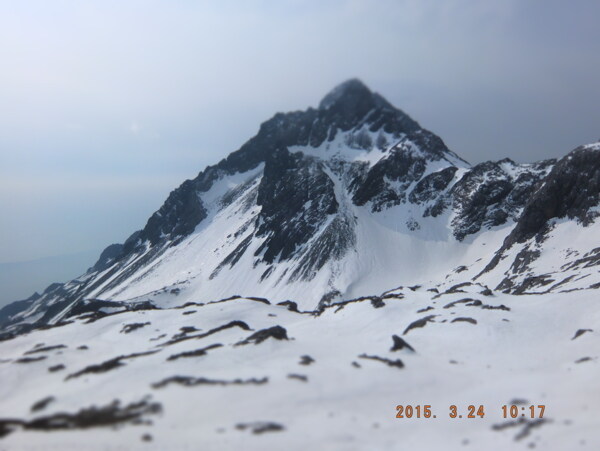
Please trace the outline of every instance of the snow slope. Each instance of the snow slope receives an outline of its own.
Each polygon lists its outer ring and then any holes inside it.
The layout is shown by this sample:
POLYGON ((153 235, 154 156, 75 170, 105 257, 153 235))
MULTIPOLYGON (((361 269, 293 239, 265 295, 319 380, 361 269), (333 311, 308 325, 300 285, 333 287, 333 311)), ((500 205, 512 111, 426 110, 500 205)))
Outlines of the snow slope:
POLYGON ((336 304, 314 313, 301 313, 263 301, 242 298, 180 308, 118 313, 102 317, 86 314, 63 326, 32 332, 1 343, 0 430, 5 433, 0 446, 7 449, 299 449, 363 450, 368 449, 479 449, 494 450, 538 448, 546 450, 599 449, 600 437, 597 433, 600 397, 597 389, 600 317, 592 291, 522 296, 486 292, 480 285, 467 285, 440 295, 425 288, 400 287, 383 297, 336 304), (143 400, 155 406, 141 414, 142 425, 123 420, 115 427, 97 426, 89 413, 89 429, 57 429, 49 433, 41 425, 62 424, 53 416, 111 404, 116 399, 122 407, 143 400), (543 419, 517 423, 502 417, 502 405, 546 405, 543 419), (396 405, 430 405, 435 418, 396 418, 396 405), (268 338, 259 343, 240 344, 255 332, 276 326, 284 328, 287 339, 268 338), (95 365, 135 353, 116 367, 102 372, 95 365), (394 334, 404 339, 413 349, 391 351, 394 334), (485 418, 467 418, 469 405, 484 406, 485 418), (404 332, 412 322, 430 317, 425 326, 404 332), (50 396, 54 399, 34 413, 32 405, 50 396), (456 405, 463 418, 450 418, 450 405, 456 405), (7 422, 7 418, 29 421, 30 426, 7 422), (144 324, 125 334, 126 325, 144 324), (244 323, 219 330, 234 320, 244 323), (593 329, 572 339, 578 330, 593 329), (394 366, 368 357, 388 359, 394 366), (23 363, 24 357, 41 359, 23 363), (65 368, 48 372, 60 364, 65 368))

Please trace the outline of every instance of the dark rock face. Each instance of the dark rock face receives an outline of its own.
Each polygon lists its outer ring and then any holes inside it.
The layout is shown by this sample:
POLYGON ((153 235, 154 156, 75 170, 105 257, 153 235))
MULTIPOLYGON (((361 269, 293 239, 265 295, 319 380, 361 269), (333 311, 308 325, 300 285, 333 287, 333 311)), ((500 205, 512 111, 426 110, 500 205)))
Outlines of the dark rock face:
MULTIPOLYGON (((492 227, 504 224, 509 218, 516 220, 529 197, 535 188, 536 184, 541 181, 554 161, 550 160, 526 167, 519 168, 511 160, 503 160, 498 162, 490 162, 482 163, 474 167, 459 180, 452 188, 449 193, 450 199, 445 200, 448 204, 452 203, 454 210, 458 213, 452 224, 455 236, 458 240, 462 240, 468 235, 476 233, 484 227, 492 227), (521 170, 516 173, 517 168, 521 170)), ((441 212, 439 205, 437 210, 432 210, 431 215, 435 216, 441 212)))
POLYGON ((368 201, 373 201, 372 211, 380 211, 384 208, 397 205, 406 200, 406 190, 411 183, 420 179, 425 170, 426 160, 423 156, 415 155, 402 144, 392 149, 389 157, 375 164, 368 173, 365 180, 358 188, 353 197, 353 202, 357 205, 365 205, 368 201), (401 186, 393 188, 388 181, 397 182, 401 186))
POLYGON ((161 240, 168 238, 172 239, 176 237, 183 236, 190 234, 199 223, 206 217, 207 213, 198 195, 194 182, 188 180, 170 194, 167 200, 159 210, 152 215, 139 237, 142 241, 147 240, 152 244, 156 244, 161 240))
POLYGON ((364 205, 368 202, 372 202, 371 209, 377 211, 405 202, 408 198, 413 203, 421 203, 439 195, 452 179, 457 169, 453 162, 468 164, 448 149, 441 139, 432 133, 419 127, 401 130, 399 134, 399 140, 389 151, 389 156, 380 160, 360 179, 356 179, 352 185, 354 192, 352 200, 357 205, 364 205), (422 179, 428 162, 445 160, 449 167, 444 169, 435 175, 431 174, 422 179), (408 196, 407 190, 415 182, 420 182, 408 196), (431 188, 440 187, 436 192, 431 188))
POLYGON ((454 166, 450 166, 439 171, 430 174, 422 178, 411 192, 409 196, 409 200, 411 203, 418 204, 426 202, 438 196, 448 185, 453 179, 458 168, 454 166))
POLYGON ((273 263, 276 257, 285 260, 290 258, 298 246, 308 241, 321 226, 328 216, 338 211, 338 203, 335 197, 333 182, 325 172, 322 163, 306 158, 301 154, 292 154, 285 149, 277 151, 267 159, 262 182, 259 188, 257 202, 262 208, 259 218, 260 224, 256 233, 259 237, 266 235, 266 239, 254 255, 263 255, 263 259, 269 263, 273 263))
POLYGON ((93 269, 99 272, 104 270, 108 268, 115 261, 122 255, 123 251, 123 244, 112 244, 105 248, 102 252, 98 260, 93 267, 93 269))
POLYGON ((407 133, 419 130, 420 126, 406 114, 395 108, 381 96, 372 92, 360 81, 356 79, 351 79, 339 85, 326 95, 320 103, 318 112, 324 122, 328 122, 344 132, 353 128, 368 115, 370 125, 369 130, 374 131, 381 129, 388 133, 407 133))
POLYGON ((581 147, 573 151, 557 163, 527 204, 515 228, 511 233, 508 239, 510 244, 523 242, 542 231, 550 219, 566 217, 570 219, 575 219, 584 225, 588 225, 599 214, 590 212, 591 208, 597 206, 600 201, 600 151, 581 147))
POLYGON ((453 190, 455 206, 459 208, 461 214, 454 224, 457 229, 455 235, 460 241, 467 235, 478 231, 484 223, 490 226, 499 225, 506 221, 508 214, 503 209, 496 209, 489 211, 487 207, 503 200, 510 192, 512 185, 506 178, 494 173, 498 168, 492 163, 485 163, 477 166, 458 182, 453 190), (499 176, 487 182, 483 179, 488 177, 490 173, 499 176))
POLYGON ((533 238, 536 242, 523 248, 517 255, 510 269, 510 274, 499 284, 498 288, 519 294, 535 286, 543 286, 554 281, 546 275, 528 277, 518 286, 514 286, 512 276, 523 273, 527 270, 530 263, 539 257, 540 253, 537 247, 544 239, 551 226, 551 219, 566 218, 578 221, 584 226, 589 225, 599 214, 592 209, 600 203, 600 147, 581 146, 571 152, 554 165, 546 177, 538 183, 532 192, 515 226, 482 273, 489 272, 495 268, 507 250, 519 243, 524 243, 533 238))

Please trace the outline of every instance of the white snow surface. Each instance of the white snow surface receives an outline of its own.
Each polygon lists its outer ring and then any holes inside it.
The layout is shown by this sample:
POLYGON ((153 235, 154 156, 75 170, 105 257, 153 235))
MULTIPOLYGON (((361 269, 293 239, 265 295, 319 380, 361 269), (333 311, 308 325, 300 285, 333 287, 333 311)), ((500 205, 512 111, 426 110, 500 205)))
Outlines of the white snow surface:
POLYGON ((91 406, 105 406, 118 399, 123 406, 146 398, 163 406, 161 413, 144 417, 149 423, 46 432, 18 428, 0 440, 1 450, 50 449, 103 450, 107 449, 300 450, 465 450, 541 449, 545 450, 600 449, 600 391, 595 390, 599 374, 600 318, 595 290, 518 297, 499 293, 483 297, 480 285, 470 285, 455 293, 437 295, 425 288, 398 287, 379 309, 368 300, 330 307, 319 316, 292 312, 284 307, 243 298, 182 308, 112 314, 89 324, 84 317, 64 326, 32 332, 0 343, 0 418, 33 419, 60 413, 74 413, 91 406), (517 438, 527 427, 502 416, 502 406, 515 403, 522 407, 545 405, 544 419, 523 438, 517 438), (121 361, 124 365, 108 371, 67 378, 88 367, 120 356, 150 351, 157 352, 121 361), (236 345, 255 332, 276 325, 286 329, 288 340, 269 338, 258 344, 236 345), (169 345, 168 341, 184 327, 196 327, 187 337, 204 334, 233 320, 244 321, 252 330, 233 327, 169 345), (396 418, 396 405, 429 406, 435 418, 396 418), (174 376, 222 381, 224 385, 184 385, 174 382, 162 387, 152 385, 174 376), (255 434, 239 425, 274 422, 281 430, 255 434), (391 352, 392 335, 402 336, 416 352, 405 349, 391 352), (466 298, 479 300, 486 305, 511 309, 487 309, 462 302, 445 309, 449 303, 466 298), (168 360, 170 356, 219 344, 201 355, 168 360), (484 406, 485 418, 467 418, 469 405, 484 406), (426 326, 403 333, 412 322, 433 314, 426 326), (56 398, 39 412, 30 412, 33 404, 49 396, 56 398), (363 355, 403 361, 403 369, 363 355), (124 324, 150 323, 127 334, 122 332, 124 324), (267 379, 263 384, 225 385, 237 379, 244 381, 267 379), (66 345, 62 348, 23 355, 42 346, 66 345), (455 405, 463 418, 449 418, 451 405, 455 405), (22 357, 45 357, 37 362, 17 363, 22 357), (302 355, 315 360, 309 365, 300 364, 302 355), (593 329, 572 340, 577 329, 593 329), (49 372, 49 367, 64 364, 64 370, 49 372), (452 321, 461 317, 478 322, 452 321), (141 440, 148 433, 152 441, 141 440))
POLYGON ((598 142, 588 144, 583 146, 585 149, 594 150, 600 150, 600 141, 596 141, 598 142))

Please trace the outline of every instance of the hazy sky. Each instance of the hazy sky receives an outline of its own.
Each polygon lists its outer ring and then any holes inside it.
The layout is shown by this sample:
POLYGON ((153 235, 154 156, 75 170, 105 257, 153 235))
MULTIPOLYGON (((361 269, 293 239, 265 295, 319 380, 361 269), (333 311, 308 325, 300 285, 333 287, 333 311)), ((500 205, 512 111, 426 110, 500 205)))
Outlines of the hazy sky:
POLYGON ((600 26, 600 1, 525 0, 229 1, 0 1, 0 262, 25 260, 98 248, 123 239, 140 227, 177 184, 240 147, 275 112, 313 107, 330 88, 349 77, 357 77, 445 140, 449 147, 472 163, 508 156, 520 162, 562 155, 579 144, 600 139, 600 26))

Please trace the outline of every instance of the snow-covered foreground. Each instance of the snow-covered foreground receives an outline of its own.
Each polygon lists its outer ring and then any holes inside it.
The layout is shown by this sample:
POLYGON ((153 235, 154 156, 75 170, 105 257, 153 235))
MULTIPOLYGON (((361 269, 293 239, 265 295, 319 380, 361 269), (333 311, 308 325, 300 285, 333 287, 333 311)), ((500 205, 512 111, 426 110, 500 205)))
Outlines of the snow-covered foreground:
POLYGON ((459 449, 496 450, 537 448, 545 450, 600 449, 600 401, 598 355, 600 347, 600 314, 596 290, 521 296, 485 292, 481 285, 466 285, 438 295, 426 287, 400 288, 384 295, 331 306, 314 313, 294 312, 291 305, 275 305, 260 299, 242 298, 172 309, 131 311, 103 316, 84 314, 68 324, 26 334, 0 343, 0 449, 189 449, 300 450, 459 449), (545 405, 543 420, 503 418, 502 406, 514 404, 529 417, 529 406, 545 405), (396 405, 431 406, 431 418, 396 418, 396 405), (469 405, 484 406, 484 418, 467 418, 469 405), (451 404, 463 418, 449 418, 451 404), (398 338, 404 339, 416 352, 402 346, 398 338), (105 410, 81 411, 94 406, 105 410))

